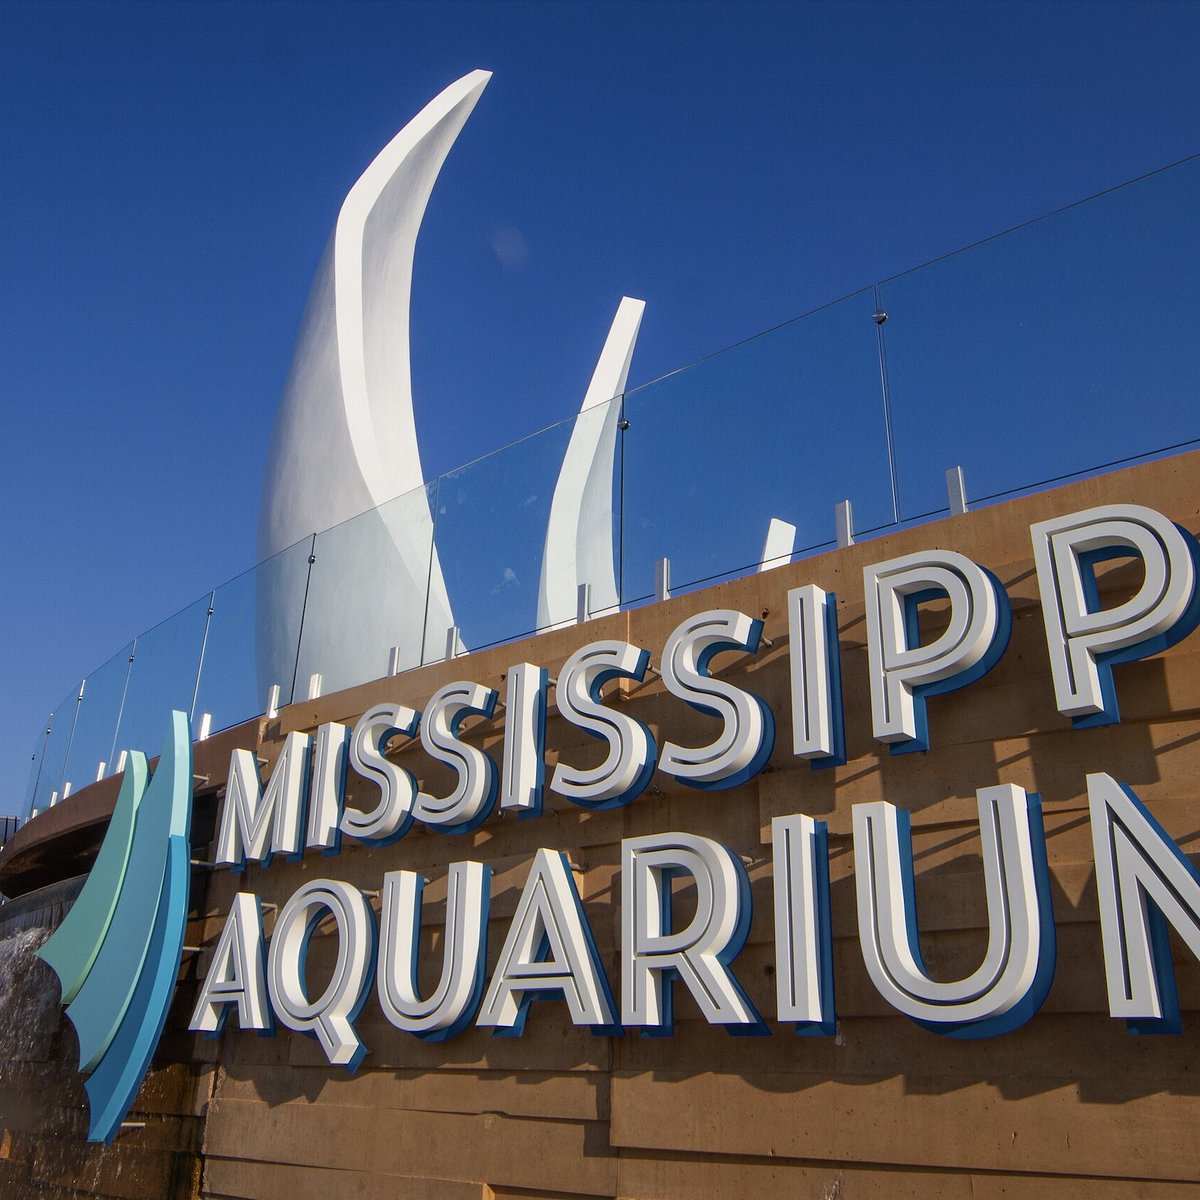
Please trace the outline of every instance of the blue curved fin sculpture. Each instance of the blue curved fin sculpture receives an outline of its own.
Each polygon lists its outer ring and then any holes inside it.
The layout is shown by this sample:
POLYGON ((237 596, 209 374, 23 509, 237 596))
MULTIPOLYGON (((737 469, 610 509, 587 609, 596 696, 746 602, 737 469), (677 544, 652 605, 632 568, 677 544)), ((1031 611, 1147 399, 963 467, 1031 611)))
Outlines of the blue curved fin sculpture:
POLYGON ((78 1034, 80 1071, 92 1073, 85 1085, 90 1101, 89 1141, 111 1143, 136 1096, 165 1023, 179 969, 188 910, 192 768, 190 729, 186 715, 176 710, 154 776, 146 783, 145 756, 131 755, 126 780, 94 869, 71 915, 38 952, 59 977, 67 1012, 78 1034), (87 895, 87 906, 71 921, 87 895))

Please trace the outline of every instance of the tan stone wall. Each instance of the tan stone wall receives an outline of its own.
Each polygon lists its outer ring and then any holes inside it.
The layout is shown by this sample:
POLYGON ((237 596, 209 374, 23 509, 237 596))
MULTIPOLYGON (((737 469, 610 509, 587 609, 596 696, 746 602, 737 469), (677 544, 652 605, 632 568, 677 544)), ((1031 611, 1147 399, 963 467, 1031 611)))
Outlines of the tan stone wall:
MULTIPOLYGON (((772 1028, 770 1037, 732 1037, 705 1024, 686 990, 677 987, 674 1037, 598 1037, 571 1025, 562 1002, 534 1001, 524 1038, 496 1038, 472 1027, 450 1042, 431 1046, 390 1027, 372 997, 357 1024, 370 1052, 355 1076, 328 1065, 314 1040, 286 1032, 267 1038, 229 1026, 218 1041, 177 1037, 165 1051, 201 1064, 195 1109, 204 1116, 202 1196, 267 1200, 627 1197, 633 1200, 722 1197, 1050 1197, 1054 1200, 1180 1197, 1200 1189, 1200 966, 1175 942, 1184 1035, 1133 1038, 1107 1014, 1084 774, 1105 770, 1133 787, 1186 852, 1200 851, 1200 633, 1157 658, 1116 668, 1122 724, 1078 732, 1055 710, 1028 535, 1032 521, 1108 502, 1145 503, 1198 530, 1197 454, 1154 463, 904 532, 652 606, 293 706, 265 728, 262 756, 273 761, 287 731, 333 719, 350 722, 369 705, 390 699, 419 708, 441 684, 464 677, 501 689, 508 665, 527 659, 552 671, 583 642, 621 636, 657 654, 679 620, 710 607, 733 607, 763 618, 774 647, 754 658, 723 656, 714 669, 769 701, 780 725, 776 750, 765 773, 732 792, 696 793, 657 773, 645 795, 620 811, 586 813, 547 794, 548 810, 538 819, 493 818, 472 834, 446 837, 417 828, 388 848, 345 845, 341 855, 211 874, 188 939, 214 943, 234 890, 250 890, 279 905, 306 879, 329 876, 375 890, 387 869, 418 869, 428 876, 422 967, 437 974, 447 864, 474 857, 494 868, 488 968, 494 964, 534 851, 543 846, 568 851, 606 972, 618 988, 620 839, 677 830, 712 836, 750 860, 755 910, 750 940, 732 968, 772 1028), (975 1042, 936 1037, 890 1011, 871 986, 858 950, 849 830, 851 804, 884 798, 911 811, 924 956, 939 978, 962 977, 977 966, 987 938, 974 790, 1005 781, 1042 794, 1059 945, 1055 981, 1042 1012, 1013 1034, 975 1042), (929 700, 931 752, 892 757, 871 739, 861 584, 862 565, 934 545, 959 550, 997 573, 1014 603, 1013 641, 997 668, 969 689, 929 700), (839 1032, 835 1038, 801 1038, 775 1020, 769 830, 772 816, 801 811, 829 822, 839 1032), (786 591, 808 581, 839 593, 848 758, 846 766, 819 772, 791 757, 786 591)), ((664 741, 707 742, 714 726, 650 681, 626 688, 622 701, 664 741)), ((547 737, 551 770, 559 754, 586 766, 603 748, 552 714, 547 737)), ((176 1029, 186 1021, 206 955, 191 964, 171 1017, 176 1029)), ((436 792, 448 784, 417 748, 398 757, 436 792)), ((466 733, 499 758, 503 717, 466 733)), ((317 977, 333 948, 331 937, 316 938, 311 962, 317 977)), ((1109 600, 1133 579, 1119 567, 1103 579, 1109 600)))
MULTIPOLYGON (((279 1200, 325 1197, 761 1197, 1046 1196, 1099 1198, 1181 1196, 1180 1181, 1200 1180, 1200 970, 1185 950, 1176 954, 1186 1026, 1181 1038, 1132 1038, 1107 1013, 1084 782, 1085 772, 1104 769, 1132 786, 1188 852, 1200 849, 1200 634, 1159 657, 1117 668, 1122 724, 1080 732, 1055 711, 1028 534, 1030 522, 1106 502, 1144 502, 1198 529, 1195 455, 1133 469, 901 533, 639 610, 293 707, 267 735, 270 758, 286 730, 353 718, 370 704, 391 699, 417 707, 442 683, 462 677, 500 688, 507 665, 528 658, 552 671, 582 642, 620 635, 656 654, 680 618, 713 606, 762 615, 775 646, 750 662, 731 654, 714 669, 768 700, 780 720, 778 744, 766 773, 730 793, 695 793, 656 773, 648 793, 623 810, 588 814, 555 799, 540 820, 493 819, 473 834, 451 838, 416 829, 390 848, 346 847, 339 857, 213 876, 206 937, 215 938, 234 887, 245 887, 281 904, 302 881, 321 874, 376 889, 385 869, 420 869, 432 879, 429 901, 443 899, 446 864, 474 856, 495 868, 489 962, 493 964, 535 848, 569 850, 606 971, 618 987, 620 839, 676 829, 710 835, 753 861, 754 917, 750 941, 732 968, 764 1016, 774 1012, 769 828, 773 815, 801 811, 829 822, 839 1028, 836 1038, 802 1038, 772 1020, 770 1037, 735 1038, 705 1024, 689 995, 677 987, 674 1037, 598 1037, 570 1025, 563 1003, 534 1001, 524 1038, 495 1038, 473 1027, 445 1045, 427 1045, 388 1026, 372 998, 358 1024, 370 1053, 354 1078, 326 1065, 315 1041, 285 1033, 271 1040, 229 1029, 216 1054, 205 1136, 204 1195, 279 1200), (882 797, 912 811, 923 945, 930 968, 943 979, 969 974, 983 953, 986 928, 974 790, 1003 781, 1042 793, 1059 944, 1056 980, 1042 1012, 1012 1035, 966 1042, 932 1035, 890 1011, 871 986, 856 942, 849 805, 882 797), (863 640, 862 565, 933 545, 957 549, 996 572, 1013 599, 1014 637, 1002 662, 977 685, 930 701, 931 752, 893 757, 872 741, 863 640), (818 772, 791 757, 785 592, 807 581, 838 592, 849 762, 818 772)), ((707 742, 713 723, 665 694, 656 678, 622 700, 664 740, 707 742)), ((598 761, 600 747, 553 715, 548 730, 549 760, 598 761)), ((436 961, 442 906, 427 903, 424 949, 436 961)), ((501 719, 474 731, 482 747, 499 754, 501 719)), ((422 779, 429 769, 419 750, 399 756, 422 779)), ((1109 594, 1132 580, 1118 569, 1103 584, 1109 594)))

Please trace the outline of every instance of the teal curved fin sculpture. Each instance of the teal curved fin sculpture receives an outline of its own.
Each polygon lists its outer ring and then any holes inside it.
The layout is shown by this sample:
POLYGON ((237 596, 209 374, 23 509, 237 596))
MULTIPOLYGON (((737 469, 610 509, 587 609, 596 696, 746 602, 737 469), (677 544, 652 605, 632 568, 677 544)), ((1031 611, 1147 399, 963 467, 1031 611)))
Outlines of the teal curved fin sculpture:
POLYGON ((90 970, 108 930, 127 872, 137 811, 146 788, 148 769, 146 756, 140 752, 130 752, 118 798, 107 831, 92 869, 74 905, 54 934, 36 953, 59 977, 63 1005, 71 1003, 90 970))
MULTIPOLYGON (((57 970, 66 994, 68 978, 86 965, 83 978, 71 984, 73 994, 66 1011, 78 1034, 80 1070, 93 1073, 86 1084, 91 1110, 89 1141, 111 1141, 135 1098, 165 1023, 179 969, 188 909, 192 767, 190 731, 187 716, 176 710, 155 773, 137 799, 128 802, 133 830, 128 834, 124 811, 119 824, 115 816, 96 864, 104 858, 106 876, 97 884, 95 895, 109 913, 107 919, 81 916, 68 931, 65 924, 44 944, 42 956, 57 970), (96 940, 89 946, 84 937, 89 928, 96 940), (115 898, 108 892, 113 880, 118 879, 115 898), (113 868, 123 858, 123 871, 113 868)), ((130 793, 139 792, 135 773, 130 793)))

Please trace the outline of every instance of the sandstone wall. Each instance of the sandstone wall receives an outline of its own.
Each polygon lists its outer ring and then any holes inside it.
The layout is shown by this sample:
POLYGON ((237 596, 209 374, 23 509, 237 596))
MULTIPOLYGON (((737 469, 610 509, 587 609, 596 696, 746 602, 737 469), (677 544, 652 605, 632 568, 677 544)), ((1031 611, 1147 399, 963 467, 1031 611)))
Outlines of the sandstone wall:
MULTIPOLYGON (((285 1032, 269 1039, 229 1029, 211 1051, 203 1195, 302 1200, 326 1196, 451 1198, 516 1197, 905 1197, 1176 1197, 1200 1176, 1200 1021, 1188 1010, 1182 1037, 1131 1037, 1107 1014, 1084 775, 1102 769, 1132 786, 1189 853, 1200 847, 1200 634, 1154 659, 1117 668, 1122 724, 1078 732, 1055 709, 1027 528, 1035 520, 1107 502, 1147 503, 1197 531, 1197 455, 1151 464, 921 527, 589 624, 291 707, 267 732, 263 755, 273 758, 285 733, 332 719, 350 722, 369 705, 391 699, 419 708, 439 685, 465 677, 501 690, 508 665, 528 658, 552 671, 583 642, 619 636, 658 653, 679 619, 710 607, 732 607, 763 618, 774 647, 750 661, 729 655, 714 668, 767 700, 782 720, 769 769, 733 792, 696 793, 657 773, 647 794, 619 811, 588 813, 552 798, 541 819, 494 818, 471 835, 448 837, 416 829, 390 848, 345 847, 339 856, 212 875, 205 938, 214 940, 235 887, 281 904, 302 881, 320 874, 376 889, 386 869, 419 869, 430 877, 423 954, 439 968, 445 869, 455 859, 478 858, 494 867, 489 966, 494 962, 535 849, 568 850, 605 967, 616 988, 620 839, 676 829, 711 835, 751 860, 755 912, 750 940, 733 969, 763 1014, 775 1011, 769 832, 773 815, 801 811, 829 822, 839 1026, 836 1038, 801 1038, 772 1020, 770 1037, 734 1038, 705 1024, 690 997, 677 988, 675 1036, 602 1038, 570 1026, 563 1003, 534 1001, 524 1038, 496 1038, 473 1027, 447 1044, 427 1045, 388 1026, 372 998, 358 1023, 370 1053, 355 1077, 327 1066, 315 1041, 285 1032), (984 952, 986 925, 974 789, 1003 781, 1042 794, 1058 934, 1057 976, 1044 1010, 1019 1031, 993 1040, 957 1041, 928 1033, 890 1011, 871 986, 857 946, 849 805, 882 797, 911 811, 926 962, 944 979, 969 974, 984 952), (871 739, 861 584, 863 564, 931 546, 955 548, 996 572, 1014 602, 1013 642, 1000 664, 975 686, 928 702, 932 751, 893 757, 871 739), (848 763, 820 772, 790 756, 786 591, 809 581, 839 594, 848 763)), ((626 688, 623 702, 664 740, 702 744, 713 724, 668 695, 656 679, 626 688)), ((547 734, 551 769, 559 754, 580 765, 600 760, 601 747, 552 714, 547 734)), ((1200 968, 1175 945, 1184 1010, 1200 1005, 1200 968)), ((399 756, 421 778, 441 787, 419 749, 399 756)), ((469 735, 498 756, 501 719, 469 735)), ((1120 568, 1102 582, 1109 599, 1136 580, 1120 568)))
MULTIPOLYGON (((619 636, 659 654, 666 636, 687 614, 724 606, 762 617, 774 646, 754 658, 722 656, 714 670, 766 699, 779 717, 779 739, 767 770, 732 792, 696 793, 657 773, 645 795, 624 809, 588 813, 548 795, 541 818, 494 817, 472 834, 445 837, 416 827, 398 843, 231 872, 197 869, 188 941, 207 948, 189 957, 155 1070, 130 1120, 140 1121, 106 1154, 81 1148, 81 1090, 54 1006, 38 1008, 40 1059, 9 1053, 0 1070, 0 1195, 233 1196, 250 1200, 473 1200, 551 1197, 696 1198, 1048 1197, 1052 1200, 1182 1197, 1200 1189, 1200 965, 1173 939, 1185 1020, 1182 1037, 1130 1037, 1107 1013, 1084 774, 1103 770, 1132 786, 1187 853, 1200 852, 1200 633, 1156 658, 1116 668, 1121 725, 1077 732, 1055 709, 1028 532, 1032 521, 1108 502, 1154 506, 1194 532, 1200 528, 1196 453, 1146 465, 870 541, 790 566, 301 704, 200 753, 196 829, 210 828, 232 744, 255 745, 273 762, 288 731, 355 717, 386 699, 420 708, 441 684, 467 678, 503 690, 506 668, 526 659, 555 671, 584 642, 619 636), (377 890, 385 870, 418 869, 428 876, 422 970, 439 971, 447 864, 472 857, 494 868, 488 967, 492 968, 536 848, 567 850, 606 972, 618 987, 620 839, 670 830, 717 838, 749 860, 755 910, 749 943, 732 968, 770 1025, 770 1037, 732 1037, 705 1024, 687 992, 677 987, 674 1037, 601 1037, 571 1026, 562 1002, 535 1000, 523 1038, 496 1038, 473 1027, 445 1044, 427 1044, 390 1027, 372 997, 357 1023, 370 1052, 355 1076, 327 1064, 316 1041, 285 1031, 267 1038, 229 1026, 215 1041, 185 1033, 196 987, 236 889, 280 905, 304 880, 327 876, 377 890), (1057 975, 1043 1011, 1011 1035, 973 1042, 935 1036, 892 1012, 872 989, 857 945, 849 806, 882 797, 912 812, 923 954, 939 978, 960 978, 979 964, 987 934, 974 789, 1003 781, 1042 794, 1058 939, 1057 975), (958 550, 994 571, 1013 599, 1013 641, 997 668, 969 689, 929 700, 931 751, 894 757, 871 739, 862 590, 863 565, 934 545, 958 550), (800 811, 829 822, 838 1028, 833 1038, 801 1038, 775 1021, 770 819, 800 811), (809 581, 839 594, 848 763, 818 772, 791 756, 786 591, 809 581)), ((622 688, 621 703, 651 726, 658 741, 708 742, 714 726, 650 680, 622 688)), ((603 748, 554 715, 552 691, 548 762, 596 763, 603 748)), ((434 792, 449 787, 417 747, 397 755, 434 792)), ((503 717, 467 729, 467 737, 499 757, 503 717)), ((310 962, 315 987, 328 966, 334 938, 317 936, 310 962)), ((1137 578, 1119 565, 1101 580, 1109 604, 1137 578)), ((17 850, 31 860, 36 821, 17 850)))

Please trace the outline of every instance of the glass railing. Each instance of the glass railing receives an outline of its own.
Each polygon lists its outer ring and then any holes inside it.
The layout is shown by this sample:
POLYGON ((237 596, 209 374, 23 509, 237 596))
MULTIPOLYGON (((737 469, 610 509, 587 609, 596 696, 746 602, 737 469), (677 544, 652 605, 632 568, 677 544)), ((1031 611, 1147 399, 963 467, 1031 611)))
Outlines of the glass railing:
POLYGON ((31 773, 29 793, 23 815, 56 804, 63 795, 70 792, 71 782, 66 776, 66 764, 85 689, 85 683, 71 690, 52 711, 36 739, 33 769, 31 773))
MULTIPOLYGON (((433 527, 432 507, 437 483, 410 492, 317 535, 315 539, 296 659, 295 700, 309 695, 314 676, 320 676, 320 691, 327 694, 363 681, 421 665, 425 617, 428 605, 433 527)), ((259 656, 260 685, 267 686, 288 675, 287 646, 282 644, 283 655, 259 656)), ((263 628, 273 624, 273 602, 261 611, 263 628)))
POLYGON ((911 518, 945 504, 942 474, 947 466, 961 465, 974 497, 990 498, 1194 440, 1199 434, 1200 339, 1195 335, 1200 314, 1200 159, 1192 159, 888 281, 879 287, 880 306, 885 312, 886 370, 894 423, 901 515, 911 518))
POLYGON ((1198 156, 865 289, 500 450, 302 542, 212 591, 122 649, 70 691, 36 734, 23 812, 40 811, 117 767, 125 748, 156 753, 168 708, 188 710, 197 734, 226 728, 279 706, 651 599, 667 585, 679 592, 835 545, 835 505, 841 504, 842 529, 861 537, 948 511, 946 469, 961 466, 972 505, 1200 444, 1200 338, 1200 161, 1198 156))
MULTIPOLYGON (((538 610, 544 556, 556 485, 575 427, 604 414, 595 410, 585 418, 564 422, 439 478, 436 489, 434 539, 436 566, 443 576, 452 620, 448 622, 431 589, 425 633, 425 661, 444 657, 453 644, 450 626, 460 629, 459 649, 475 649, 534 633, 541 625, 538 610)), ((611 563, 614 534, 611 524, 602 535, 611 563)), ((609 403, 617 417, 620 400, 609 403)), ((611 490, 612 471, 607 481, 611 490)))
POLYGON ((205 642, 193 715, 197 722, 206 715, 213 730, 228 728, 265 712, 269 684, 279 685, 278 706, 292 703, 297 658, 310 571, 314 539, 310 536, 215 589, 212 595, 212 613, 205 642), (268 688, 260 682, 269 675, 268 688))
POLYGON ((772 518, 795 527, 794 546, 798 552, 817 548, 834 538, 833 505, 849 498, 860 525, 879 526, 894 519, 889 456, 880 379, 874 297, 868 289, 626 395, 623 441, 624 538, 621 601, 632 604, 653 594, 658 560, 670 561, 670 586, 676 590, 754 569, 762 559, 772 518))
POLYGON ((74 730, 59 779, 42 777, 39 788, 40 799, 46 803, 56 790, 61 794, 68 782, 79 788, 116 768, 122 731, 128 729, 124 715, 135 658, 136 642, 129 644, 86 678, 82 695, 78 704, 74 730))

